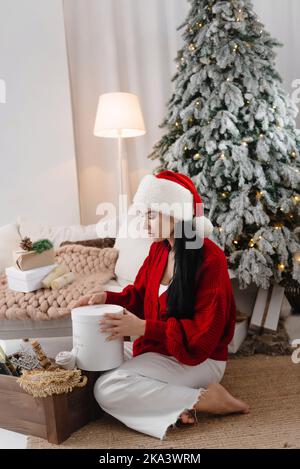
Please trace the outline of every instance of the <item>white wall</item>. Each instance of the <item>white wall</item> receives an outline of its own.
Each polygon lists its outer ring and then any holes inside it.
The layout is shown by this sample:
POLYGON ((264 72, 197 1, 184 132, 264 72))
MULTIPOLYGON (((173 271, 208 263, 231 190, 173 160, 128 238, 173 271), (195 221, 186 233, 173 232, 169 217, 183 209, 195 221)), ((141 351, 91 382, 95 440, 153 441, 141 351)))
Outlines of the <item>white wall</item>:
MULTIPOLYGON (((300 16, 300 0, 252 0, 256 12, 270 33, 284 45, 276 49, 277 53, 277 69, 282 77, 284 86, 287 92, 291 95, 295 89, 291 86, 293 81, 300 78, 300 56, 299 52, 300 36, 300 30, 299 26, 300 16)), ((298 113, 297 120, 298 127, 300 127, 300 113, 298 113)), ((299 107, 299 103, 296 105, 299 107)))
POLYGON ((80 222, 71 104, 62 4, 61 0, 0 0, 0 78, 5 80, 7 88, 6 104, 0 104, 0 226, 9 222, 14 222, 18 214, 34 221, 48 222, 53 224, 76 223, 80 222))

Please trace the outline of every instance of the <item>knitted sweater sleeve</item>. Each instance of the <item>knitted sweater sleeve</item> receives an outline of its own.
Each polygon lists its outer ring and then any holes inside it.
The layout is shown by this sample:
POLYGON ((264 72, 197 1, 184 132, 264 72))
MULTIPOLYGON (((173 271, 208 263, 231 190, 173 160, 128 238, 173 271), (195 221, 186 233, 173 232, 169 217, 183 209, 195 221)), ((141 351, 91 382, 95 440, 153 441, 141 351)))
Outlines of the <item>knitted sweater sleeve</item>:
POLYGON ((133 284, 130 284, 123 288, 122 292, 118 292, 104 291, 107 293, 106 304, 114 304, 122 306, 143 320, 144 314, 144 301, 145 291, 147 283, 148 277, 148 271, 154 243, 151 244, 148 255, 145 259, 137 274, 133 284))
POLYGON ((170 316, 167 320, 146 320, 146 324, 144 337, 150 339, 163 342, 170 354, 176 358, 182 363, 189 365, 197 365, 208 359, 218 345, 226 328, 226 324, 229 314, 234 310, 235 306, 233 299, 230 280, 228 274, 226 258, 222 260, 222 258, 210 263, 202 272, 196 293, 195 312, 193 319, 178 319, 170 316))

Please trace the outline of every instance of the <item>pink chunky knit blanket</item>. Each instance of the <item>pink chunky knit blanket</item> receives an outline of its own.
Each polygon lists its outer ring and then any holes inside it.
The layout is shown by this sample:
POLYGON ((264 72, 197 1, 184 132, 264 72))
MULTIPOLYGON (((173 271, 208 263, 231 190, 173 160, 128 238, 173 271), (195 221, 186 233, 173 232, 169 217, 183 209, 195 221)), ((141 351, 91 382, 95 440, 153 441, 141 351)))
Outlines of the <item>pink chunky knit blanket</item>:
POLYGON ((29 319, 34 320, 48 320, 61 318, 70 314, 71 310, 68 306, 71 302, 88 293, 104 291, 104 284, 115 277, 115 266, 118 256, 118 251, 114 248, 104 248, 102 249, 72 244, 57 248, 55 252, 55 262, 59 264, 65 264, 71 271, 75 273, 75 281, 72 283, 58 290, 42 288, 34 292, 26 293, 17 292, 9 289, 7 285, 7 280, 5 275, 0 275, 0 319, 19 320, 29 319))

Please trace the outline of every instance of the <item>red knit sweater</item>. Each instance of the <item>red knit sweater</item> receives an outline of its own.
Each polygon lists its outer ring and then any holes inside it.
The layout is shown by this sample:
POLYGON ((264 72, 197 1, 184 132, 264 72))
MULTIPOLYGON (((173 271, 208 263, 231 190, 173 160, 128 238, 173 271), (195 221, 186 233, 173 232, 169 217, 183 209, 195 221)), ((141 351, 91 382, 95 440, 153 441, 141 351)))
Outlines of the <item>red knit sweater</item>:
POLYGON ((116 304, 121 305, 140 318, 146 320, 145 334, 137 338, 133 344, 133 357, 146 352, 154 352, 173 356, 183 363, 189 365, 197 365, 209 358, 217 360, 226 360, 228 355, 228 344, 233 337, 236 315, 236 308, 230 279, 227 268, 227 261, 224 253, 217 245, 207 238, 204 238, 204 260, 198 271, 199 277, 196 295, 195 312, 193 319, 177 319, 173 317, 166 317, 166 303, 167 291, 158 297, 159 286, 167 263, 169 250, 172 248, 167 240, 152 243, 148 254, 136 277, 133 285, 128 285, 119 293, 107 291, 106 304, 116 304))

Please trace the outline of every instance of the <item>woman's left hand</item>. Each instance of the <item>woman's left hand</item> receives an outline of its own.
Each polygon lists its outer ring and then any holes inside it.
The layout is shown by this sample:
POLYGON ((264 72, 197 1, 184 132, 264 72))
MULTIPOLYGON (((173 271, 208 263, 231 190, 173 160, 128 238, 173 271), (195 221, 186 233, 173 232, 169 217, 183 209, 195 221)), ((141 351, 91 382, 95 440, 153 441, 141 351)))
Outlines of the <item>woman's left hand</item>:
POLYGON ((120 337, 129 336, 137 336, 144 335, 145 329, 146 321, 139 318, 128 310, 124 309, 124 314, 110 313, 105 313, 104 316, 106 318, 99 321, 100 327, 100 331, 105 333, 109 332, 113 333, 105 339, 107 340, 112 340, 116 339, 120 337))

